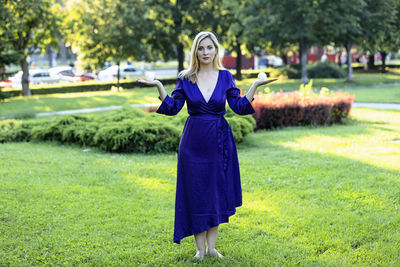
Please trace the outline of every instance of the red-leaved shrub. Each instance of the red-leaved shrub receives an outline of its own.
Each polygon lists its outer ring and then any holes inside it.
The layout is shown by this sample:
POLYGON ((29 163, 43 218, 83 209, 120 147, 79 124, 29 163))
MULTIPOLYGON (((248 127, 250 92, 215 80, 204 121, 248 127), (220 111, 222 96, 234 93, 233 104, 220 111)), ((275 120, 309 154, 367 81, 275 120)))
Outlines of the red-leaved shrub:
POLYGON ((355 96, 339 91, 334 93, 326 94, 303 93, 298 91, 293 92, 270 94, 257 94, 252 104, 255 110, 254 117, 256 121, 256 129, 267 129, 287 126, 308 125, 329 125, 333 123, 341 123, 343 119, 347 117, 354 101, 355 96))

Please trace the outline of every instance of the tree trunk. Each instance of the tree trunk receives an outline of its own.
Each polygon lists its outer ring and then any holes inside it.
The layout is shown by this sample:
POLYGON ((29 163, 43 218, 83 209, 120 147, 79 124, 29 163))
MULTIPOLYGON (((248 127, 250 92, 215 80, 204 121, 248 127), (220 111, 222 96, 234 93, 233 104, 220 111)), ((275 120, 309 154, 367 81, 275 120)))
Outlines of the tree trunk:
POLYGON ((287 53, 284 51, 280 50, 280 55, 283 61, 283 65, 286 66, 288 63, 287 53))
POLYGON ((56 66, 56 61, 55 59, 56 57, 54 49, 49 45, 48 47, 47 45, 47 53, 49 65, 50 68, 52 68, 56 66))
POLYGON ((29 86, 29 71, 28 64, 26 56, 25 56, 21 59, 20 64, 21 68, 23 72, 21 81, 22 87, 22 91, 21 91, 23 96, 30 96, 31 94, 31 92, 29 86))
POLYGON ((240 47, 241 45, 239 41, 237 39, 236 46, 236 55, 237 53, 236 62, 236 74, 235 78, 238 80, 242 80, 242 73, 241 75, 242 64, 241 47, 240 47))
POLYGON ((346 52, 347 52, 347 56, 348 74, 347 80, 348 82, 352 82, 354 81, 353 74, 352 63, 352 59, 351 54, 352 44, 345 44, 346 52))
POLYGON ((381 71, 382 73, 386 73, 386 61, 387 53, 384 51, 380 51, 380 52, 382 59, 382 67, 381 71))
POLYGON ((304 41, 300 41, 300 48, 301 56, 300 60, 301 68, 301 79, 303 84, 307 84, 309 80, 308 81, 307 67, 308 59, 307 54, 308 46, 306 42, 304 41))
POLYGON ((117 72, 117 88, 119 91, 120 83, 120 61, 117 61, 117 67, 118 65, 117 72))
POLYGON ((369 55, 368 60, 368 69, 371 70, 375 68, 375 59, 374 54, 370 54, 372 55, 369 55))
POLYGON ((181 72, 184 68, 184 47, 182 43, 178 43, 177 49, 178 57, 178 72, 181 72))

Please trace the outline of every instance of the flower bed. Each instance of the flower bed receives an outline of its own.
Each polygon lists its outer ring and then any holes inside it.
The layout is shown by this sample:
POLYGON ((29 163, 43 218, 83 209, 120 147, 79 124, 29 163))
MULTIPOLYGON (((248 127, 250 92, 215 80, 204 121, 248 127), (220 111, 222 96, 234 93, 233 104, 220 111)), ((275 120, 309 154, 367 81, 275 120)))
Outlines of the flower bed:
POLYGON ((318 94, 303 90, 285 93, 265 94, 260 94, 256 95, 253 104, 255 111, 254 117, 256 121, 256 128, 261 129, 280 128, 278 127, 305 125, 329 125, 333 123, 341 123, 348 115, 355 97, 354 96, 340 91, 334 93, 330 93, 325 89, 318 94))

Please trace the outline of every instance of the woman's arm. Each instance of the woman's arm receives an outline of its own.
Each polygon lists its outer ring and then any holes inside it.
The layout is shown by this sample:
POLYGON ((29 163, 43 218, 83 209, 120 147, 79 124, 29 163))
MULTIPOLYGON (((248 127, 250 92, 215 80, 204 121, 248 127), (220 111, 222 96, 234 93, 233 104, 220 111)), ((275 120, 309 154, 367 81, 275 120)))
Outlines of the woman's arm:
POLYGON ((174 90, 169 97, 164 87, 160 81, 156 80, 152 81, 144 80, 137 80, 137 81, 150 86, 156 86, 160 95, 159 99, 163 102, 161 104, 156 112, 161 114, 170 115, 168 116, 176 115, 183 107, 186 100, 186 95, 183 86, 182 80, 178 79, 174 90))

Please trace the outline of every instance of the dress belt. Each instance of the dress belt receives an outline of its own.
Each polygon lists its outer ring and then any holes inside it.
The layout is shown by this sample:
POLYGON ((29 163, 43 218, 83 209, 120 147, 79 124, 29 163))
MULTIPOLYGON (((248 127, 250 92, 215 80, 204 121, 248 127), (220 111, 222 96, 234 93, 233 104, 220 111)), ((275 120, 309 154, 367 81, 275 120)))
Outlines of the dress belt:
POLYGON ((222 113, 221 115, 215 114, 190 114, 190 118, 191 117, 197 118, 196 117, 213 120, 217 120, 217 136, 218 152, 221 156, 222 157, 224 172, 227 168, 228 162, 228 141, 229 129, 229 125, 222 113))

